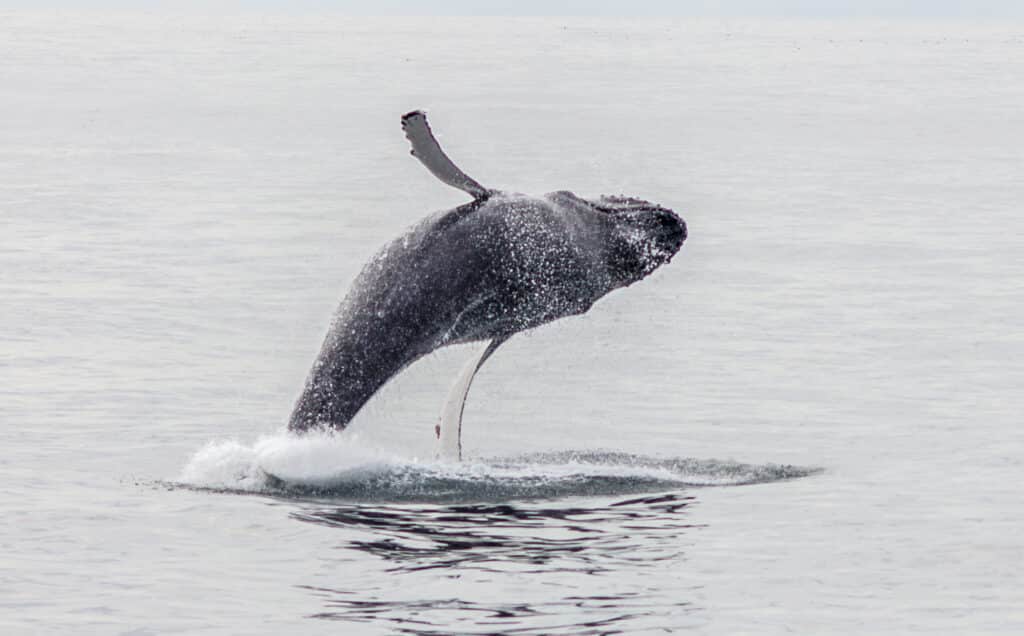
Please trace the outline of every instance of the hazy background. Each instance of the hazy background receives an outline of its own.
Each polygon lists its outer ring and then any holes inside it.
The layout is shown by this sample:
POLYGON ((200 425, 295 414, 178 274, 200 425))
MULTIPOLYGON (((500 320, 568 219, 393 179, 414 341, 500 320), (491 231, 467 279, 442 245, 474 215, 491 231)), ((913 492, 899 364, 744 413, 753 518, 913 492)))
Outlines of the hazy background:
POLYGON ((326 11, 360 15, 587 16, 700 16, 833 17, 999 18, 1024 16, 1024 3, 1011 0, 979 0, 975 1, 939 0, 793 0, 771 1, 747 0, 556 0, 477 1, 473 0, 213 0, 208 2, 160 0, 156 1, 64 0, 40 2, 2 2, 0 7, 39 8, 59 8, 229 11, 268 10, 288 12, 326 11))

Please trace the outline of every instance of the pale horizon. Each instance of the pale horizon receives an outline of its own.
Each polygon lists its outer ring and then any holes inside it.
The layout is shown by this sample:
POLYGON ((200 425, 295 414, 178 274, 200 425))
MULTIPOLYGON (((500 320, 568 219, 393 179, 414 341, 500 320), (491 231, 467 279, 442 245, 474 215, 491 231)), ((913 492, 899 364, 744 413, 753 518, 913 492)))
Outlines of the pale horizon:
POLYGON ((633 2, 611 0, 587 2, 582 0, 498 2, 473 2, 469 0, 436 0, 425 2, 410 2, 406 0, 300 0, 296 2, 281 0, 192 1, 174 2, 163 0, 140 2, 100 0, 58 0, 39 2, 17 1, 0 3, 0 10, 117 10, 175 12, 199 11, 221 13, 243 12, 318 13, 336 13, 366 16, 466 16, 525 17, 717 17, 832 18, 1017 19, 1024 17, 1024 4, 1002 0, 991 0, 978 2, 909 0, 900 2, 834 0, 823 2, 804 0, 771 3, 754 0, 729 0, 722 2, 699 0, 672 2, 664 0, 640 0, 633 2))

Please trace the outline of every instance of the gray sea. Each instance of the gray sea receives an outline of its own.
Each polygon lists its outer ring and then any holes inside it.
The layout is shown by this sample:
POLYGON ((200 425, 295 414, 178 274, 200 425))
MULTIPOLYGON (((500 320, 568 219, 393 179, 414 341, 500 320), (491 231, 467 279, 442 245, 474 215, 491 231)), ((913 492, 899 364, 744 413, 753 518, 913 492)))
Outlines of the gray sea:
POLYGON ((331 15, 4 12, 0 17, 0 628, 3 634, 707 634, 1021 633, 1024 629, 1024 289, 1024 24, 996 22, 353 18, 331 15), (428 213, 462 204, 466 196, 437 182, 408 153, 398 115, 425 108, 449 155, 486 186, 527 193, 632 194, 672 207, 688 221, 690 237, 675 260, 645 281, 607 296, 588 313, 514 337, 480 371, 466 406, 462 464, 434 460, 432 429, 449 387, 472 349, 448 348, 415 364, 377 395, 342 436, 293 439, 284 426, 340 297, 375 250, 428 213))

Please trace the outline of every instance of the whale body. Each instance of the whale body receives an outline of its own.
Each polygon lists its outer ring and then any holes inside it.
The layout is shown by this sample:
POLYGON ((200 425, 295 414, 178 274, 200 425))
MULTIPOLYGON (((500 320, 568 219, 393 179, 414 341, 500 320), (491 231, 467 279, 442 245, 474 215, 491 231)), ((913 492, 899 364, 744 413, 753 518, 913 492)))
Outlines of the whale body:
POLYGON ((440 149, 421 111, 414 111, 401 118, 414 153, 437 178, 474 196, 472 202, 431 215, 383 247, 362 269, 337 311, 290 419, 289 430, 300 432, 316 429, 342 430, 379 388, 412 362, 445 345, 487 342, 456 382, 436 432, 447 454, 459 456, 462 407, 474 374, 498 346, 514 334, 563 317, 584 313, 605 294, 638 281, 672 259, 686 238, 686 224, 671 210, 637 198, 610 195, 587 200, 565 190, 534 197, 484 188, 456 167, 440 149))

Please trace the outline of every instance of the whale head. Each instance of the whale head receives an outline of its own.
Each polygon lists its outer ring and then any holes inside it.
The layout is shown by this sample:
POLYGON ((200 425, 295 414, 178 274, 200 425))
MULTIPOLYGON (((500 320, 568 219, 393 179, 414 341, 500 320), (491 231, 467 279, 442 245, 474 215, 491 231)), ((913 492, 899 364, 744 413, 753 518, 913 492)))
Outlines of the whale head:
POLYGON ((681 247, 687 236, 686 222, 671 210, 641 199, 621 196, 603 196, 589 203, 612 220, 608 260, 609 274, 618 285, 625 286, 640 280, 671 260, 681 247))

